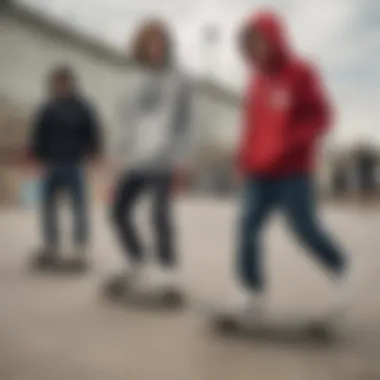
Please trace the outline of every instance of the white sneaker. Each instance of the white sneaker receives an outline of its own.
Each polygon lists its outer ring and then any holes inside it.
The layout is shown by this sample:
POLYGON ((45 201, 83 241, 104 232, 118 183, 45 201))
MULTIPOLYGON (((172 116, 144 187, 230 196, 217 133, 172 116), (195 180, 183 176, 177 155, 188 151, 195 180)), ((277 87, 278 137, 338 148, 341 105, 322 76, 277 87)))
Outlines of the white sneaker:
POLYGON ((177 290, 179 287, 176 271, 171 269, 153 268, 145 267, 137 278, 133 282, 132 286, 134 291, 139 292, 159 295, 166 291, 171 290, 177 290))
POLYGON ((333 298, 332 313, 335 318, 341 319, 346 317, 351 301, 354 288, 354 279, 352 269, 352 267, 348 267, 346 271, 341 274, 336 278, 334 283, 333 298))
POLYGON ((265 317, 266 309, 265 299, 264 295, 260 295, 250 291, 245 291, 238 294, 218 310, 217 309, 215 313, 229 317, 236 318, 242 322, 256 321, 261 320, 265 317))
POLYGON ((180 285, 179 282, 178 276, 178 272, 176 268, 168 268, 164 267, 166 268, 159 268, 158 270, 158 274, 156 279, 158 283, 159 287, 160 287, 164 290, 174 290, 178 289, 180 285))
POLYGON ((121 269, 119 268, 111 273, 113 273, 112 277, 116 281, 123 282, 129 285, 130 284, 137 282, 138 280, 142 275, 143 270, 143 266, 141 264, 137 263, 133 264, 130 264, 124 263, 121 269))

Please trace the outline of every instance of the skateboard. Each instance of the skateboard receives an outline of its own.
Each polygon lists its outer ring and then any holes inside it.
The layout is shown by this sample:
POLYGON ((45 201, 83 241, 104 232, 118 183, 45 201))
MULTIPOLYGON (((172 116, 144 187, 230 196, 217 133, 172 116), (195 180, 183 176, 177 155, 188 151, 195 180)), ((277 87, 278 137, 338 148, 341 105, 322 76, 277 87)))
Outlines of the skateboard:
POLYGON ((296 341, 297 340, 313 340, 323 342, 331 342, 337 339, 337 332, 332 322, 326 318, 319 318, 304 314, 278 313, 274 313, 259 317, 252 316, 252 318, 243 318, 238 315, 230 314, 219 311, 210 312, 208 317, 214 330, 218 333, 225 336, 234 336, 249 337, 259 339, 296 341))
POLYGON ((116 276, 109 279, 104 286, 103 291, 105 298, 113 302, 117 302, 142 306, 148 306, 175 309, 182 307, 185 302, 183 293, 179 290, 174 288, 152 293, 141 291, 137 291, 133 289, 129 280, 124 277, 122 278, 116 276))
POLYGON ((80 258, 64 259, 58 256, 50 256, 38 255, 34 257, 31 263, 31 266, 34 271, 41 272, 56 274, 83 274, 88 270, 89 266, 87 261, 80 258))

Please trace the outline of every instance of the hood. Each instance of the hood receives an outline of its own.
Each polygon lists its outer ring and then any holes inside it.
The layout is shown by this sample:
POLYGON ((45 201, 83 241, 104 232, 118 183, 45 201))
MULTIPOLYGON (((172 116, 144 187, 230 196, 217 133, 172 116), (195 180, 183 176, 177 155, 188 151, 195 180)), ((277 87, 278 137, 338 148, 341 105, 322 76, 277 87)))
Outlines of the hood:
POLYGON ((251 17, 248 20, 243 26, 242 33, 246 33, 253 29, 265 38, 270 47, 270 56, 266 64, 270 67, 277 64, 281 63, 289 57, 289 47, 284 26, 280 18, 275 13, 269 12, 259 12, 261 13, 256 13, 251 17))

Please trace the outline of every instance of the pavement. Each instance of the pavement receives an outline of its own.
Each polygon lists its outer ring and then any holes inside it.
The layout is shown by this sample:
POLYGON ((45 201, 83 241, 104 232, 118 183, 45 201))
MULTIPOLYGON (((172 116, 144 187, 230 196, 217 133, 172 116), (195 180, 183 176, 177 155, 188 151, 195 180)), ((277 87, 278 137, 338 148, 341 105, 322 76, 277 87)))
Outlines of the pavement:
MULTIPOLYGON (((122 254, 109 226, 106 211, 99 207, 92 211, 93 242, 91 247, 93 270, 84 277, 73 277, 37 275, 28 270, 28 259, 39 242, 39 226, 36 213, 32 210, 4 209, 0 213, 0 380, 119 380, 245 380, 258 379, 321 380, 380 379, 380 275, 380 210, 375 208, 346 207, 330 205, 321 209, 321 219, 352 256, 357 280, 352 296, 352 304, 347 317, 344 338, 331 345, 321 345, 311 341, 302 343, 279 341, 226 339, 212 333, 203 315, 199 311, 196 305, 205 300, 223 300, 234 291, 233 270, 234 224, 236 220, 236 205, 232 202, 203 199, 189 199, 178 202, 176 211, 177 242, 181 256, 180 271, 184 287, 189 294, 191 304, 181 312, 158 311, 107 304, 100 295, 101 286, 108 274, 122 262, 122 254)), ((305 315, 323 315, 329 307, 332 285, 326 273, 294 239, 281 216, 275 216, 267 229, 264 243, 269 305, 274 312, 291 311, 305 315)), ((147 215, 149 205, 143 205, 139 218, 147 243, 147 252, 153 247, 147 215)), ((67 240, 70 230, 64 226, 64 233, 67 240)))

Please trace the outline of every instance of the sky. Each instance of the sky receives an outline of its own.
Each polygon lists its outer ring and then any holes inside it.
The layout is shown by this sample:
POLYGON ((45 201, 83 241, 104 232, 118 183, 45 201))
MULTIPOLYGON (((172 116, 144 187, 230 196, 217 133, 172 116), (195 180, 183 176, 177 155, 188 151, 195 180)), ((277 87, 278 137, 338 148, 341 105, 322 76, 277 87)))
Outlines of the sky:
POLYGON ((200 75, 212 73, 218 81, 238 91, 242 90, 246 77, 246 70, 236 50, 235 38, 238 27, 249 14, 264 8, 277 11, 284 18, 289 30, 289 35, 296 51, 317 63, 320 67, 336 108, 336 131, 333 136, 334 141, 344 144, 354 141, 377 141, 380 146, 380 103, 380 0, 374 0, 126 0, 19 0, 68 23, 78 29, 109 42, 119 49, 127 49, 129 39, 139 21, 147 16, 158 15, 166 19, 176 32, 178 45, 178 53, 181 63, 190 70, 200 75), (204 37, 206 26, 216 29, 219 37, 214 44, 206 44, 204 37))

